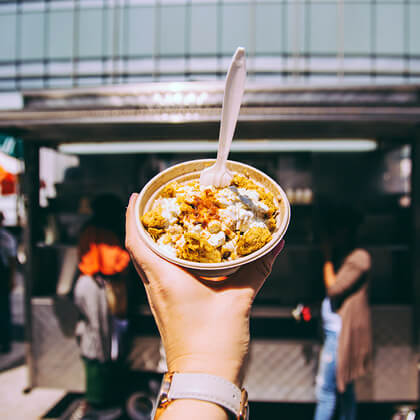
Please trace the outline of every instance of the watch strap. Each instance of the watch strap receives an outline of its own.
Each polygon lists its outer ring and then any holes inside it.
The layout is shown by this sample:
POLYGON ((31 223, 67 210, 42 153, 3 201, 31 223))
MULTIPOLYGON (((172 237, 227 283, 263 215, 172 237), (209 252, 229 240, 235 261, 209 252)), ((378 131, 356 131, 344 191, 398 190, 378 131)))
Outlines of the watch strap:
POLYGON ((237 386, 221 377, 207 374, 187 373, 175 373, 172 380, 172 384, 168 395, 169 399, 185 399, 187 398, 203 400, 215 403, 224 407, 238 416, 241 400, 241 391, 237 386))
POLYGON ((239 389, 236 385, 221 377, 213 375, 200 373, 172 373, 166 374, 162 383, 161 394, 159 398, 157 412, 162 401, 162 394, 164 394, 164 398, 166 405, 172 401, 178 399, 191 399, 207 401, 220 405, 234 415, 236 419, 248 419, 249 413, 247 391, 239 389), (170 382, 164 385, 169 380, 170 382))

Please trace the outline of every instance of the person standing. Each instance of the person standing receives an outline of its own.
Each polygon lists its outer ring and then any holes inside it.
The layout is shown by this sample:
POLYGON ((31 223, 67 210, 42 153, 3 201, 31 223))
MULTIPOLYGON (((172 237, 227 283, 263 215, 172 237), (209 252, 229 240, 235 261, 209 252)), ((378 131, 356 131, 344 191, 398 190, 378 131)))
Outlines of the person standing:
POLYGON ((326 290, 326 296, 323 301, 321 313, 323 322, 324 342, 320 357, 319 367, 316 380, 316 391, 317 403, 314 420, 329 420, 333 418, 338 399, 340 409, 340 420, 354 420, 356 416, 356 400, 354 388, 354 380, 363 375, 370 369, 372 350, 370 313, 368 303, 368 273, 371 267, 371 258, 369 253, 364 249, 356 247, 356 231, 361 222, 361 216, 352 209, 345 207, 337 207, 328 216, 326 228, 327 239, 323 247, 324 260, 323 271, 323 278, 326 290))
POLYGON ((117 363, 118 357, 118 342, 115 338, 117 319, 125 316, 127 298, 125 286, 125 278, 130 260, 129 256, 123 245, 124 236, 123 221, 124 207, 118 198, 107 193, 96 198, 92 205, 93 215, 82 231, 79 241, 79 254, 80 262, 78 266, 80 274, 74 289, 74 301, 80 312, 81 318, 76 330, 85 371, 86 384, 85 401, 73 415, 72 419, 87 419, 94 415, 111 420, 120 416, 122 411, 118 407, 123 388, 123 384, 119 375, 123 371, 117 363))
POLYGON ((14 287, 14 282, 16 266, 17 246, 15 238, 3 227, 4 219, 4 214, 0 211, 0 353, 7 353, 11 350, 12 330, 11 309, 10 294, 14 287))

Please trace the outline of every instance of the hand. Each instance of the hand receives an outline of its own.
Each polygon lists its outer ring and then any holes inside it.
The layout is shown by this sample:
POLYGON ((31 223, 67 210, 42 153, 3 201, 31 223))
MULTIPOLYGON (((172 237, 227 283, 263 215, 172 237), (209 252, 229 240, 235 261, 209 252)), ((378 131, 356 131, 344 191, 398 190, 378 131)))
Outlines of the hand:
POLYGON ((223 283, 210 286, 200 281, 190 273, 182 268, 167 261, 155 254, 139 236, 136 228, 134 206, 137 194, 131 196, 126 216, 126 247, 144 284, 151 309, 158 327, 166 353, 169 371, 186 372, 198 372, 218 375, 241 386, 241 368, 248 352, 249 340, 249 316, 252 303, 257 293, 270 273, 275 259, 284 246, 284 240, 271 252, 257 261, 244 266, 223 283))

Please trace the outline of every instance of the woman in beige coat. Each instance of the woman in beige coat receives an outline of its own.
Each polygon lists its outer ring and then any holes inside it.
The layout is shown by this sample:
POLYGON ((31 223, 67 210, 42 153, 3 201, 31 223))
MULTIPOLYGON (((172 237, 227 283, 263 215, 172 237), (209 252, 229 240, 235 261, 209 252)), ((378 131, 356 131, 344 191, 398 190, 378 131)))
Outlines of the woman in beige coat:
POLYGON ((327 420, 332 419, 334 412, 338 394, 340 403, 340 420, 354 420, 356 416, 356 402, 353 383, 356 378, 365 374, 371 362, 371 327, 368 300, 368 274, 371 264, 370 254, 365 250, 355 246, 356 230, 361 221, 361 217, 354 211, 348 208, 336 208, 334 212, 328 216, 327 229, 328 239, 324 247, 324 257, 323 276, 327 295, 322 304, 322 315, 325 340, 321 354, 316 384, 317 405, 315 415, 315 420, 327 420))

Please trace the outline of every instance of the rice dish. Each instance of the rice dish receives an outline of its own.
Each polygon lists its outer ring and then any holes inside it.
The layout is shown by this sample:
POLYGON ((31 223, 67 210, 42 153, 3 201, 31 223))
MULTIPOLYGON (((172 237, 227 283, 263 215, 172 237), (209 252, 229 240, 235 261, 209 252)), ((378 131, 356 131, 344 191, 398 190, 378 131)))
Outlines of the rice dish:
POLYGON ((183 183, 174 182, 164 187, 150 210, 143 215, 141 220, 145 228, 161 250, 168 255, 190 261, 205 263, 217 263, 234 260, 258 250, 271 240, 272 234, 276 228, 276 217, 278 213, 279 203, 271 192, 244 175, 235 174, 229 186, 222 188, 200 185, 199 179, 183 183))

